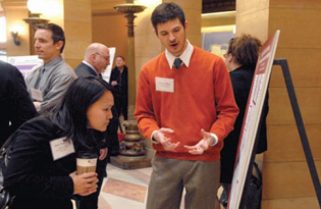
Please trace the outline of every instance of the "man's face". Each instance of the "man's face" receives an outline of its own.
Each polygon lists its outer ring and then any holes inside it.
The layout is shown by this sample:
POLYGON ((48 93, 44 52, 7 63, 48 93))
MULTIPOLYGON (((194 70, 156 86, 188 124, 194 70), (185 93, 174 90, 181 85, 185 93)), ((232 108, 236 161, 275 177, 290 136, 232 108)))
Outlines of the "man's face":
POLYGON ((177 57, 181 55, 183 52, 185 48, 186 44, 186 35, 184 26, 181 23, 178 18, 177 18, 173 20, 169 20, 168 22, 158 24, 156 27, 157 31, 157 35, 160 41, 165 48, 172 54, 177 57))
POLYGON ((38 55, 40 59, 43 59, 45 63, 49 62, 51 60, 56 57, 60 55, 60 50, 62 46, 63 42, 61 41, 54 43, 52 37, 52 33, 50 30, 42 29, 37 29, 34 36, 34 46, 36 54, 38 55))
POLYGON ((109 49, 107 48, 103 50, 100 50, 94 54, 94 58, 93 65, 97 71, 99 73, 103 73, 107 66, 109 65, 110 61, 110 56, 109 49))

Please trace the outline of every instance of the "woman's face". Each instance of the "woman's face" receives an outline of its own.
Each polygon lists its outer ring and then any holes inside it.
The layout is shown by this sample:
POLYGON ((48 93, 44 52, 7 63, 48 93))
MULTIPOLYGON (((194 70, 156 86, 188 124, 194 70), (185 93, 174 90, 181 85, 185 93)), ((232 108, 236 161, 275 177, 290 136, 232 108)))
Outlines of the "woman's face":
POLYGON ((116 60, 116 65, 119 69, 120 68, 124 67, 125 63, 123 59, 121 57, 117 57, 116 60))
POLYGON ((231 53, 227 53, 223 55, 224 57, 224 61, 227 68, 230 73, 233 69, 232 70, 233 66, 232 65, 233 61, 233 57, 231 53))
POLYGON ((108 125, 111 118, 113 117, 111 109, 114 104, 114 101, 112 93, 108 91, 106 91, 97 101, 90 106, 89 107, 87 111, 87 116, 88 124, 89 128, 95 129, 95 130, 103 132, 106 131, 108 125))

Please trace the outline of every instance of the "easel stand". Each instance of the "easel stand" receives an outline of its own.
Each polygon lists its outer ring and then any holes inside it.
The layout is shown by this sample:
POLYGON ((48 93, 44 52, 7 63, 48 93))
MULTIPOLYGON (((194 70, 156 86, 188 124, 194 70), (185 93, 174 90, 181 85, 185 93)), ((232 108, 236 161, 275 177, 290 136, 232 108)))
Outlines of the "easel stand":
MULTIPOLYGON (((295 119, 297 128, 299 132, 300 138, 304 151, 304 152, 309 169, 318 201, 320 209, 321 207, 321 187, 320 182, 316 168, 313 158, 310 146, 308 140, 303 121, 297 100, 292 80, 289 69, 288 64, 286 59, 275 59, 273 65, 279 65, 282 69, 283 75, 287 89, 292 109, 295 119)), ((256 140, 253 152, 250 163, 249 169, 247 173, 247 178, 242 198, 246 196, 248 181, 252 171, 252 164, 255 158, 257 140, 256 140)), ((241 202, 241 208, 245 208, 241 202)))

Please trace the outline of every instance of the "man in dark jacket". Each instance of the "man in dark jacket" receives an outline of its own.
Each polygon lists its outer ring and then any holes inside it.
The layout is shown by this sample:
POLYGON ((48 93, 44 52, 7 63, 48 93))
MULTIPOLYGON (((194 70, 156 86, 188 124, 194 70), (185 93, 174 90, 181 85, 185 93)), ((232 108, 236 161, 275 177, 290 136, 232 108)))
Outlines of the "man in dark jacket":
POLYGON ((0 61, 0 147, 4 142, 22 123, 31 118, 35 116, 37 113, 28 92, 27 92, 25 83, 22 75, 17 68, 7 63, 0 61))

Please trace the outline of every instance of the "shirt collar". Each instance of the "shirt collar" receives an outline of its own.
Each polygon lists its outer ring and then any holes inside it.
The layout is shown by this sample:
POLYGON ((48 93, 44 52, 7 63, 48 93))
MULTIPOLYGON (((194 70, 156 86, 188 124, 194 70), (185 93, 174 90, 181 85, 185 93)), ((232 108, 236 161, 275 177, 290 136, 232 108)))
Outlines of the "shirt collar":
POLYGON ((48 62, 49 63, 45 63, 44 62, 43 67, 47 69, 48 68, 49 69, 54 66, 58 63, 62 61, 62 57, 58 56, 56 57, 48 62))
MULTIPOLYGON (((190 60, 192 55, 193 51, 194 48, 192 44, 187 40, 187 44, 186 48, 182 54, 179 57, 182 61, 186 67, 189 67, 190 60)), ((173 64, 176 57, 170 53, 166 48, 165 51, 165 55, 169 65, 171 69, 173 68, 173 64)))
POLYGON ((84 60, 81 62, 86 65, 91 69, 98 75, 97 71, 96 70, 91 64, 84 60))

